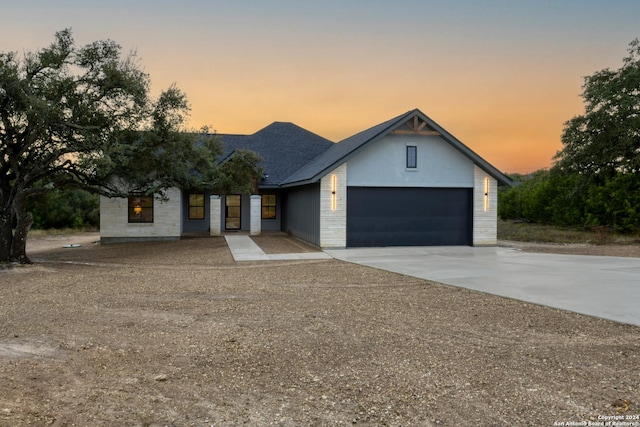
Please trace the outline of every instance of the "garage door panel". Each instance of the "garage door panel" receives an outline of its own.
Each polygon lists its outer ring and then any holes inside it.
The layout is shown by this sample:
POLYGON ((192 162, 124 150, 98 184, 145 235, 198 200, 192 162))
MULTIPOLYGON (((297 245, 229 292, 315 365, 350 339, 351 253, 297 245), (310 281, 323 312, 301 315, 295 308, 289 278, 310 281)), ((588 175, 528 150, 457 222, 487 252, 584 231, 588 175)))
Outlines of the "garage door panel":
POLYGON ((347 247, 396 246, 471 245, 471 188, 392 188, 370 187, 349 187, 347 198, 347 247))

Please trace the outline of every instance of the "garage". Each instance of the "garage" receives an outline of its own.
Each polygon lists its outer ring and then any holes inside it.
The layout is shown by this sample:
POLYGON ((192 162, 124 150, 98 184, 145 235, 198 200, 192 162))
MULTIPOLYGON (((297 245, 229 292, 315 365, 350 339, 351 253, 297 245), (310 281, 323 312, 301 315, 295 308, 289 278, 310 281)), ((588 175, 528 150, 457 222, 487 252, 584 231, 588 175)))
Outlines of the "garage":
POLYGON ((472 245, 472 188, 415 188, 393 187, 347 187, 347 247, 420 246, 472 245))

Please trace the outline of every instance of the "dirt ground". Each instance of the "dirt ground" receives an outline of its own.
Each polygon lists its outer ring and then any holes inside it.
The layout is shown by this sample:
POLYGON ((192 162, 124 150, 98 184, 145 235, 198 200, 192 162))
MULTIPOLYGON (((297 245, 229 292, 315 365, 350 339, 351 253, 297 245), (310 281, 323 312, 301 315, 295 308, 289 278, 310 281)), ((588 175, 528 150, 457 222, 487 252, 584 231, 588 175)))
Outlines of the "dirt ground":
MULTIPOLYGON (((386 426, 536 426, 575 425, 612 421, 640 425, 640 328, 448 286, 334 260, 234 262, 223 238, 192 238, 174 242, 98 245, 96 234, 42 238, 29 241, 28 250, 35 264, 0 269, 0 426, 234 426, 238 425, 319 426, 349 425, 386 426)), ((255 239, 267 252, 302 251, 297 241, 280 235, 255 239)))
POLYGON ((499 246, 512 247, 522 251, 544 253, 572 254, 577 255, 611 256, 622 257, 633 257, 640 258, 640 244, 608 244, 604 245, 584 244, 558 244, 538 243, 526 242, 500 241, 499 246))

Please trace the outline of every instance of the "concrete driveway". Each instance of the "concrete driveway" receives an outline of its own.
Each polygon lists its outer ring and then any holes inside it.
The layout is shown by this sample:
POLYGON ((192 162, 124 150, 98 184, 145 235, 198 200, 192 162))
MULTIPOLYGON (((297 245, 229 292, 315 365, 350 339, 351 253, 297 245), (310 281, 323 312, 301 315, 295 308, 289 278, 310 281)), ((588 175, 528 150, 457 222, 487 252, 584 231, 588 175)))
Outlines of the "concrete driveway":
POLYGON ((326 252, 337 259, 443 283, 598 317, 640 326, 640 259, 634 258, 528 253, 509 248, 493 247, 390 247, 328 250, 326 252))

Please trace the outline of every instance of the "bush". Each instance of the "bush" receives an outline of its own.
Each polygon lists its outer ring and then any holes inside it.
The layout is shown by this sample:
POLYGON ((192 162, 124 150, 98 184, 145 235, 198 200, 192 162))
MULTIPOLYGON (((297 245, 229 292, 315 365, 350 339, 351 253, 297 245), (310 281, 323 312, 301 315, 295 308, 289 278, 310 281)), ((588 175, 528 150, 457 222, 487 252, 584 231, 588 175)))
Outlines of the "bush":
POLYGON ((91 194, 79 189, 57 189, 29 200, 27 210, 32 213, 34 220, 33 229, 53 229, 72 228, 76 229, 87 228, 97 228, 99 225, 99 196, 91 194))
POLYGON ((609 227, 619 232, 632 233, 640 231, 640 177, 635 174, 619 173, 610 178, 596 177, 588 178, 580 173, 564 173, 557 170, 542 170, 527 176, 516 176, 516 186, 499 191, 498 215, 501 219, 514 220, 569 227, 609 227))
POLYGON ((631 233, 640 229, 640 178, 634 174, 618 174, 597 187, 593 186, 589 188, 586 210, 586 219, 588 224, 594 226, 606 226, 611 227, 620 232, 631 233))

